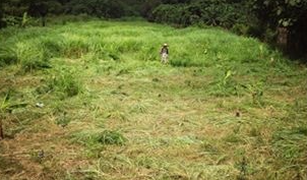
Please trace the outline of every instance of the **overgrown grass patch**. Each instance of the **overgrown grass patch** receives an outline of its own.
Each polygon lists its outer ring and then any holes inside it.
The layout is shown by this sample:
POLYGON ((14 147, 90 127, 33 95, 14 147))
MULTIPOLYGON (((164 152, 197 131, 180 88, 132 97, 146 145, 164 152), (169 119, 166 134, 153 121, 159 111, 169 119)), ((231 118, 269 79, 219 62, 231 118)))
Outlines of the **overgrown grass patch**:
POLYGON ((6 45, 4 44, 0 49, 0 67, 16 63, 18 62, 18 58, 16 53, 14 47, 10 46, 11 45, 6 45))
POLYGON ((83 84, 82 83, 77 77, 73 71, 66 68, 62 68, 62 69, 55 71, 58 73, 51 77, 47 80, 47 87, 45 88, 48 88, 58 94, 61 98, 72 97, 77 95, 82 92, 83 88, 83 84))

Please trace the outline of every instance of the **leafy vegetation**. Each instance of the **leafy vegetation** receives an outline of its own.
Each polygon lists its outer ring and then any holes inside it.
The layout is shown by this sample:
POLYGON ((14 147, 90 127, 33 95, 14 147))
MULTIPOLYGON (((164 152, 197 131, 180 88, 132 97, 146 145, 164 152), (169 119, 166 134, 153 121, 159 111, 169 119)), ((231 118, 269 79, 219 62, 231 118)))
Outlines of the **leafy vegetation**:
POLYGON ((241 37, 219 28, 209 27, 204 28, 190 27, 182 29, 139 21, 88 21, 72 22, 59 20, 56 24, 45 27, 36 27, 22 28, 12 27, 0 30, 0 41, 1 45, 0 58, 1 65, 0 80, 1 117, 5 140, 0 141, 0 166, 0 177, 6 179, 116 179, 292 179, 306 179, 306 152, 307 72, 306 65, 288 60, 278 51, 254 38, 241 37), (169 64, 161 64, 159 54, 160 47, 166 41, 169 45, 170 53, 169 64))
POLYGON ((302 47, 305 47, 307 44, 307 38, 304 34, 307 29, 307 25, 305 20, 307 16, 307 0, 289 0, 285 1, 281 0, 276 1, 260 0, 255 0, 254 5, 255 10, 254 10, 257 17, 260 21, 262 30, 270 29, 274 30, 279 27, 283 27, 287 29, 288 33, 287 44, 288 42, 287 48, 287 52, 295 56, 295 57, 306 56, 306 54, 302 47), (266 11, 268 13, 262 13, 266 11))
POLYGON ((248 10, 246 10, 248 6, 243 3, 240 4, 236 3, 230 3, 226 1, 221 1, 203 0, 201 1, 195 1, 189 4, 163 4, 157 7, 153 12, 153 17, 156 22, 165 23, 176 24, 180 24, 186 26, 198 24, 199 25, 203 24, 215 26, 219 26, 227 28, 231 28, 237 24, 247 24, 248 19, 246 18, 247 16, 248 10))

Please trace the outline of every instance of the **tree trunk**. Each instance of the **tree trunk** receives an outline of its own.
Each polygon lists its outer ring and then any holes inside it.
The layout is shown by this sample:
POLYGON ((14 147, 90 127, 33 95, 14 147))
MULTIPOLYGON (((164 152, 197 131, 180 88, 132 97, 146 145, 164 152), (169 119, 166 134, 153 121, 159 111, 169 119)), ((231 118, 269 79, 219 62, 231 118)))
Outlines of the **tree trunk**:
POLYGON ((307 49, 306 51, 307 43, 307 34, 306 36, 307 28, 307 20, 306 22, 307 17, 307 13, 306 11, 305 15, 300 18, 296 21, 295 25, 292 29, 292 31, 289 35, 289 41, 288 48, 289 46, 290 55, 295 58, 301 58, 302 61, 306 63, 307 61, 307 49))
POLYGON ((288 40, 289 37, 288 36, 289 32, 287 28, 283 27, 280 27, 278 28, 277 29, 278 34, 277 39, 277 44, 284 52, 287 51, 288 47, 288 42, 289 38, 288 40))
POLYGON ((45 16, 40 17, 42 18, 42 25, 44 28, 46 24, 46 20, 45 16))

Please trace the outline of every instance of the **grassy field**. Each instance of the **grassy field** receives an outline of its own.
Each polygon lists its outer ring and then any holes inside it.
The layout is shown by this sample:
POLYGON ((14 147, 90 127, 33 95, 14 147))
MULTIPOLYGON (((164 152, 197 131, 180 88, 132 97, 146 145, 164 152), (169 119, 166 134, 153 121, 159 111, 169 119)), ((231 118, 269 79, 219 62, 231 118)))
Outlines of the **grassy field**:
POLYGON ((284 57, 278 52, 255 39, 240 37, 223 30, 214 28, 201 29, 195 28, 176 29, 171 27, 143 22, 123 22, 90 21, 52 25, 48 27, 8 28, 0 31, 0 109, 5 138, 0 141, 0 179, 84 180, 95 179, 117 180, 122 179, 201 180, 292 180, 307 179, 307 67, 284 57), (159 50, 164 41, 170 45, 170 63, 160 64, 159 50))

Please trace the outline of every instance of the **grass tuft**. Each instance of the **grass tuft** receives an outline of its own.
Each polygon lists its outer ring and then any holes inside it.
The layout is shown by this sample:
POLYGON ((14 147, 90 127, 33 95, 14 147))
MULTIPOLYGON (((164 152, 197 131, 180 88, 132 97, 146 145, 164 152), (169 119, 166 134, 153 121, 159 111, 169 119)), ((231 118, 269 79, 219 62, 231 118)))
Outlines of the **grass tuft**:
POLYGON ((78 79, 75 74, 71 71, 64 68, 60 71, 58 71, 59 73, 55 76, 52 77, 47 80, 48 87, 52 90, 59 94, 59 96, 63 98, 68 97, 72 97, 77 95, 82 92, 83 88, 82 82, 78 80, 78 79))
POLYGON ((99 136, 98 140, 101 144, 110 145, 123 145, 127 140, 122 134, 116 131, 115 131, 106 130, 99 134, 99 136))

